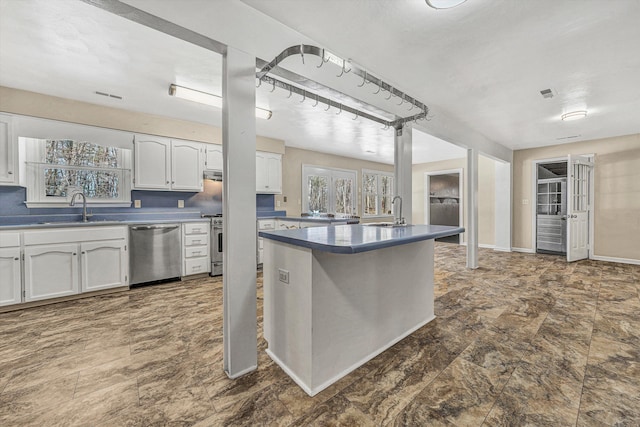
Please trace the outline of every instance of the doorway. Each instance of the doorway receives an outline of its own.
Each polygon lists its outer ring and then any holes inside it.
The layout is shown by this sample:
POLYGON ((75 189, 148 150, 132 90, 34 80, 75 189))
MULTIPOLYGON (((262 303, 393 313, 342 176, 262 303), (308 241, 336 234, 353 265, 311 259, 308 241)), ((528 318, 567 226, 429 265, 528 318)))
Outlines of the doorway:
MULTIPOLYGON (((435 225, 461 226, 461 220, 463 216, 462 205, 462 169, 441 171, 425 173, 425 224, 435 225)), ((436 241, 461 244, 461 234, 435 239, 436 241)))
POLYGON ((532 193, 535 197, 532 207, 532 239, 534 243, 534 252, 554 254, 565 256, 568 262, 591 258, 592 249, 594 198, 593 155, 570 155, 566 157, 533 161, 533 184, 532 193))

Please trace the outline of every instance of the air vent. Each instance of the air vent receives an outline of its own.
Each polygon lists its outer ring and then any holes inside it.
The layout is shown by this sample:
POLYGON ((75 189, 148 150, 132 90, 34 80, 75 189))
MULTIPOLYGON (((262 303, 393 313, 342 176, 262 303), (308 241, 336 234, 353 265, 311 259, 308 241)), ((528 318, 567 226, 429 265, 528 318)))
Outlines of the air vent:
POLYGON ((581 136, 582 135, 575 135, 571 136, 561 137, 557 138, 557 140, 561 140, 577 138, 581 136))
POLYGON ((122 96, 106 93, 105 92, 95 91, 95 94, 103 96, 117 99, 122 100, 123 98, 122 96))
POLYGON ((546 90, 541 90, 540 92, 544 99, 545 98, 552 98, 554 95, 552 89, 544 89, 546 90))

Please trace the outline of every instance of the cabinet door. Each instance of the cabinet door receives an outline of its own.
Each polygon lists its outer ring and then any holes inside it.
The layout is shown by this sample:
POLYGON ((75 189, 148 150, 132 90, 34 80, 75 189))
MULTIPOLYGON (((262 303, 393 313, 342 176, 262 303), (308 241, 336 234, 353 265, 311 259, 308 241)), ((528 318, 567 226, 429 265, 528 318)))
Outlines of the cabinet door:
POLYGON ((79 276, 78 267, 77 244, 54 244, 48 245, 27 246, 24 250, 25 259, 24 268, 25 301, 32 301, 77 294, 79 290, 79 276))
POLYGON ((20 262, 20 248, 0 248, 0 279, 0 306, 21 303, 21 285, 20 262))
POLYGON ((16 164, 17 164, 17 150, 16 141, 13 140, 12 125, 10 116, 0 114, 0 185, 13 185, 17 184, 16 164))
POLYGON ((125 240, 115 240, 111 241, 102 241, 82 243, 80 247, 81 253, 81 291, 86 292, 117 287, 127 286, 127 261, 125 245, 125 240))
POLYGON ((203 183, 202 144, 189 142, 176 141, 172 141, 171 158, 171 168, 172 174, 171 189, 179 191, 202 191, 203 183))
POLYGON ((211 170, 216 170, 223 171, 223 160, 222 145, 213 145, 209 144, 206 148, 206 169, 211 170))
POLYGON ((143 137, 136 137, 134 144, 134 189, 171 190, 171 165, 170 161, 171 153, 171 145, 169 140, 165 140, 161 138, 143 137))
POLYGON ((267 189, 269 193, 282 193, 282 163, 281 156, 276 154, 272 154, 267 156, 267 189))
POLYGON ((260 152, 256 152, 256 191, 262 193, 268 192, 268 168, 267 153, 260 152))

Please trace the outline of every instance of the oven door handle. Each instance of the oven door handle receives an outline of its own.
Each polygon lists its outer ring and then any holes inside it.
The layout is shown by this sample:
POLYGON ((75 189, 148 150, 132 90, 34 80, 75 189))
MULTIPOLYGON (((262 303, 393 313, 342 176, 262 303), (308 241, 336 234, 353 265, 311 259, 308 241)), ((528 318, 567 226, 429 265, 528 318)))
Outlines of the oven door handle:
POLYGON ((222 239, 223 233, 219 233, 218 236, 218 252, 221 253, 223 252, 223 243, 222 239))

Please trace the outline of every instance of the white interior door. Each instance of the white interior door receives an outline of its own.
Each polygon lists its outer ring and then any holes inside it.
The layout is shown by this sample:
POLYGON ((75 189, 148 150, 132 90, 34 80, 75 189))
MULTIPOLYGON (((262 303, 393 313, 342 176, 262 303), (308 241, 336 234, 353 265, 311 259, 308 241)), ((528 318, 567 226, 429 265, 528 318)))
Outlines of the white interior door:
POLYGON ((589 254, 589 212, 590 208, 589 191, 590 176, 593 165, 589 158, 582 156, 573 156, 569 155, 568 160, 567 195, 567 261, 569 262, 588 258, 589 254))

